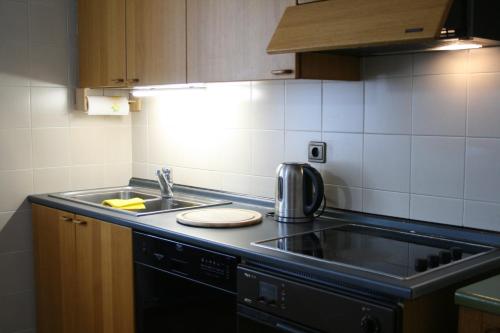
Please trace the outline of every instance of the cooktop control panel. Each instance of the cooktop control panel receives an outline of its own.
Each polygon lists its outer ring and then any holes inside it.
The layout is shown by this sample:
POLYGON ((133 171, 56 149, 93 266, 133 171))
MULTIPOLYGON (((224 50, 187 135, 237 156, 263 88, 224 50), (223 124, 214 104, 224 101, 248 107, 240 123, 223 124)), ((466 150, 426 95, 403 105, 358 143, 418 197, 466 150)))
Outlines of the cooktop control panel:
POLYGON ((397 332, 399 307, 363 300, 352 295, 319 288, 300 282, 290 280, 242 266, 238 270, 238 299, 239 303, 307 326, 323 332, 334 332, 388 333, 397 332))

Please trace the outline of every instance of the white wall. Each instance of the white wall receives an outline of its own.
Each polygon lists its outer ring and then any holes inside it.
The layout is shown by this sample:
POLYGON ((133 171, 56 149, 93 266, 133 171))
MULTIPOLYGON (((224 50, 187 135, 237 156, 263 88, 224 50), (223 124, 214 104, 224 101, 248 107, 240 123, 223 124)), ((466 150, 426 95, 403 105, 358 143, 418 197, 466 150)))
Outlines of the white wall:
POLYGON ((364 58, 364 82, 308 81, 287 81, 211 84, 204 90, 172 90, 161 96, 148 98, 144 112, 133 117, 133 175, 152 178, 155 169, 163 165, 173 166, 175 182, 273 198, 275 168, 281 161, 305 161, 308 140, 322 140, 328 143, 328 161, 326 165, 315 165, 323 174, 327 187, 327 197, 331 206, 357 211, 500 231, 500 48, 479 50, 364 58))
POLYGON ((33 332, 35 328, 31 233, 31 213, 29 204, 24 199, 31 193, 51 192, 79 188, 100 187, 127 183, 131 175, 131 117, 115 118, 97 117, 93 118, 72 110, 72 94, 76 79, 76 51, 75 26, 76 1, 52 0, 0 0, 0 333, 33 332))

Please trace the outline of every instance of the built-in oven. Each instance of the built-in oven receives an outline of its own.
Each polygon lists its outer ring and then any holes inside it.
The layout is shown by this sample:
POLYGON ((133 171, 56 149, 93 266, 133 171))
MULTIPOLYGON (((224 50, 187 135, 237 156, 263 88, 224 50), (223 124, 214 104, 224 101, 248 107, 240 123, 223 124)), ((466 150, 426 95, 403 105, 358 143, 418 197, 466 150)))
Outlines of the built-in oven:
POLYGON ((315 286, 305 280, 300 281, 272 273, 272 274, 240 265, 238 269, 238 319, 239 333, 340 333, 393 333, 400 332, 400 309, 397 304, 367 299, 348 292, 315 286))
POLYGON ((228 333, 237 333, 237 315, 236 270, 238 262, 236 257, 141 233, 134 232, 135 303, 136 309, 136 333, 178 332, 187 333, 211 332, 228 333))

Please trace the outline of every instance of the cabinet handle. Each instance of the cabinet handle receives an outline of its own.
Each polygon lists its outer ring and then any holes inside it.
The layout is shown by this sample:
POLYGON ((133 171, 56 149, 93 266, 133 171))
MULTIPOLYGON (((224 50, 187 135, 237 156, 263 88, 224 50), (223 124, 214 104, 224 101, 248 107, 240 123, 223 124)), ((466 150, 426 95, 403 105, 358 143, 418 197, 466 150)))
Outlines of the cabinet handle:
POLYGON ((87 222, 85 221, 77 220, 73 220, 73 224, 74 223, 78 225, 82 225, 82 226, 87 224, 87 222))
POLYGON ((63 216, 62 219, 63 221, 68 222, 72 222, 73 220, 73 219, 69 217, 63 216))
POLYGON ((140 82, 140 79, 136 78, 132 79, 130 79, 126 82, 131 83, 136 83, 140 82))
POLYGON ((271 74, 276 75, 286 75, 294 73, 292 69, 283 69, 281 70, 273 70, 272 69, 271 74))
POLYGON ((112 79, 112 82, 117 83, 123 83, 126 81, 122 78, 117 78, 119 79, 112 79))

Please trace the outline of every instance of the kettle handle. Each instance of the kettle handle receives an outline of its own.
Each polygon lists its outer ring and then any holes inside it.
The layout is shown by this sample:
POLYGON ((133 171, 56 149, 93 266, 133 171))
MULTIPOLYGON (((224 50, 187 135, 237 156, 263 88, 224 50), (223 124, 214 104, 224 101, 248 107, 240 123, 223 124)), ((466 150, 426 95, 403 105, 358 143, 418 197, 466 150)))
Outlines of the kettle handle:
POLYGON ((323 180, 320 173, 314 168, 308 165, 306 165, 303 170, 304 170, 304 174, 308 176, 311 180, 314 188, 314 194, 311 204, 304 207, 304 215, 311 215, 319 209, 323 200, 324 196, 324 185, 323 180))

